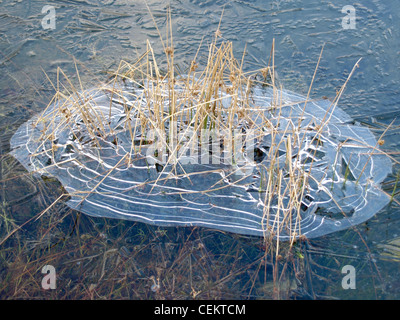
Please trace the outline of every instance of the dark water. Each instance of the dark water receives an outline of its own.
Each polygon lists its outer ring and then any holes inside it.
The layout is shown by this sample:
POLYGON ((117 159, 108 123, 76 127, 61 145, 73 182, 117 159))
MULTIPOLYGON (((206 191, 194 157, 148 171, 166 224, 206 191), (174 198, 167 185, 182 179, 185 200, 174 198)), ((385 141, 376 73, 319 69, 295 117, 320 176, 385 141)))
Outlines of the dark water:
MULTIPOLYGON (((133 61, 145 52, 147 39, 163 63, 163 54, 159 34, 144 1, 113 0, 27 1, 3 0, 0 4, 0 150, 1 154, 0 221, 0 298, 111 298, 134 299, 161 298, 228 298, 247 299, 284 298, 399 299, 400 224, 398 198, 363 226, 297 245, 289 252, 285 251, 287 245, 281 244, 282 259, 265 256, 262 240, 201 229, 152 228, 145 225, 117 221, 95 220, 70 211, 59 201, 38 220, 30 220, 52 204, 62 193, 58 183, 48 179, 40 180, 24 175, 25 171, 8 155, 9 139, 19 124, 45 108, 54 93, 53 84, 57 84, 57 67, 61 68, 75 86, 89 87, 106 79, 122 60, 133 61), (54 264, 59 276, 57 290, 43 290, 40 285, 43 276, 40 271, 45 264, 54 264), (356 289, 342 288, 342 268, 347 265, 355 267, 356 289), (55 29, 44 29, 41 21, 48 22, 42 8, 46 5, 55 6, 55 29), (278 281, 279 295, 273 290, 278 281)), ((175 62, 185 72, 203 40, 199 53, 205 53, 219 24, 222 38, 233 42, 239 60, 246 48, 245 71, 267 66, 273 41, 275 45, 275 63, 280 83, 287 89, 306 95, 322 48, 323 53, 311 92, 312 97, 334 97, 358 59, 362 59, 341 100, 342 107, 355 119, 371 127, 379 137, 392 122, 385 136, 382 148, 398 160, 399 143, 400 27, 400 11, 395 1, 370 0, 355 4, 355 26, 351 29, 343 28, 342 23, 347 14, 341 11, 348 1, 278 1, 222 0, 212 1, 183 0, 170 2, 152 1, 148 3, 162 36, 166 36, 167 8, 171 7, 175 62)), ((396 183, 397 165, 386 183, 385 189, 390 195, 396 183)))

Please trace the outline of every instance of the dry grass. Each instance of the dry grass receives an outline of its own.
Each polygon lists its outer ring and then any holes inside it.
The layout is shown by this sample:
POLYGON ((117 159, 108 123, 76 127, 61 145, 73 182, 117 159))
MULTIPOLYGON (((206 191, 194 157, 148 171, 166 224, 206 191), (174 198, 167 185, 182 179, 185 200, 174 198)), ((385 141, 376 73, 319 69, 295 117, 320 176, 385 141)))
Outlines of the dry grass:
MULTIPOLYGON (((138 154, 145 154, 150 142, 158 147, 153 159, 148 159, 162 164, 163 168, 156 180, 143 183, 156 185, 166 179, 180 177, 191 180, 193 176, 207 171, 186 173, 184 163, 187 159, 185 152, 197 155, 199 146, 208 141, 203 141, 204 132, 217 132, 217 140, 223 140, 224 150, 228 150, 229 157, 216 159, 234 167, 229 175, 242 174, 242 178, 234 183, 239 183, 253 173, 248 173, 249 162, 245 160, 241 150, 263 137, 267 127, 273 139, 268 156, 271 161, 267 168, 264 164, 261 170, 269 178, 265 181, 261 181, 260 189, 263 193, 265 209, 264 218, 269 219, 269 204, 273 199, 279 203, 279 211, 283 211, 283 220, 274 222, 273 226, 265 226, 266 237, 279 237, 280 230, 291 224, 293 211, 300 213, 301 200, 307 187, 308 174, 299 167, 294 167, 292 162, 291 145, 300 141, 300 130, 295 127, 285 127, 283 133, 290 136, 287 142, 278 138, 279 124, 272 125, 265 110, 252 102, 252 89, 254 85, 271 86, 276 92, 270 112, 278 113, 282 105, 274 72, 274 60, 272 55, 270 65, 250 73, 243 72, 243 61, 236 60, 231 42, 218 41, 218 35, 208 48, 207 64, 201 68, 194 59, 186 75, 176 74, 174 67, 174 53, 172 37, 168 38, 163 44, 167 61, 166 69, 163 73, 156 60, 154 52, 149 42, 145 53, 134 63, 122 61, 108 83, 96 89, 81 91, 74 87, 68 77, 59 69, 58 74, 66 79, 62 82, 58 76, 54 87, 57 91, 49 105, 57 102, 59 107, 49 114, 47 108, 35 124, 43 126, 41 142, 31 157, 37 157, 44 153, 53 154, 57 147, 54 143, 56 133, 70 128, 75 118, 83 119, 88 139, 101 148, 100 140, 111 140, 117 129, 110 126, 113 102, 123 105, 126 115, 125 122, 119 125, 128 130, 132 141, 130 149, 118 162, 114 167, 105 172, 101 180, 91 191, 80 194, 82 201, 91 193, 119 166, 130 164, 138 154), (93 107, 95 103, 93 96, 100 91, 108 92, 111 99, 109 113, 93 107), (279 149, 282 144, 287 144, 287 161, 285 168, 280 168, 278 163, 279 149), (238 141, 233 132, 243 123, 250 134, 246 135, 244 141, 238 141), (179 176, 173 168, 167 178, 161 178, 168 164, 184 172, 179 176), (284 184, 282 176, 289 171, 290 180, 284 184), (136 90, 127 91, 124 84, 133 85, 136 90), (42 151, 44 145, 51 147, 42 151), (225 101, 230 101, 228 107, 225 101), (288 203, 282 199, 289 199, 288 203)), ((187 190, 187 193, 209 193, 222 188, 229 188, 230 184, 220 187, 216 182, 212 187, 197 191, 187 190)), ((43 172, 64 162, 50 164, 43 172)), ((292 243, 300 234, 293 234, 292 243)))

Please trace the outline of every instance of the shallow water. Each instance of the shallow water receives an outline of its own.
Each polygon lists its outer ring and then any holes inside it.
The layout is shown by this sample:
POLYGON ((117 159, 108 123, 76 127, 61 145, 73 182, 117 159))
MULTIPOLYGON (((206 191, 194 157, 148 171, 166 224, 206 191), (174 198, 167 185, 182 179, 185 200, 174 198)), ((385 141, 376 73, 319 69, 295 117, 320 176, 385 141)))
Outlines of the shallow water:
MULTIPOLYGON (((323 45, 324 49, 310 96, 333 98, 358 59, 362 59, 341 100, 341 106, 352 117, 374 129, 379 136, 394 119, 384 139, 383 149, 391 153, 396 160, 400 146, 398 131, 400 64, 400 13, 394 0, 382 2, 373 0, 354 5, 356 18, 355 29, 343 29, 342 20, 347 14, 341 12, 347 1, 247 1, 243 0, 197 1, 171 1, 173 38, 177 65, 185 71, 204 37, 202 51, 207 48, 224 12, 220 27, 222 37, 233 42, 239 60, 246 47, 246 71, 268 64, 273 38, 275 42, 275 63, 279 79, 286 89, 303 94, 307 92, 323 45)), ((54 92, 50 80, 56 84, 58 65, 77 87, 79 82, 88 87, 107 78, 107 73, 116 68, 121 59, 133 61, 144 52, 147 38, 162 60, 162 48, 157 30, 144 2, 115 1, 11 1, 3 0, 0 4, 0 89, 0 151, 2 155, 1 187, 2 209, 0 227, 0 239, 52 203, 62 192, 55 181, 39 181, 29 177, 14 177, 25 171, 7 155, 10 137, 21 123, 46 107, 54 92), (40 11, 48 4, 55 6, 55 29, 44 29, 41 23, 46 14, 40 11), (75 64, 80 73, 77 78, 75 64)), ((126 282, 136 294, 127 297, 148 298, 162 293, 151 291, 151 276, 160 278, 167 298, 175 298, 172 282, 189 296, 201 288, 199 297, 240 298, 266 298, 271 296, 269 268, 258 267, 260 256, 259 241, 201 229, 196 231, 152 228, 138 224, 112 222, 110 227, 104 227, 104 221, 83 218, 75 235, 73 213, 55 227, 47 214, 44 226, 28 222, 26 234, 16 232, 1 244, 4 255, 0 268, 2 275, 10 274, 5 261, 17 263, 18 245, 23 244, 29 255, 45 262, 57 252, 66 257, 59 265, 78 265, 66 270, 64 276, 79 282, 82 272, 92 272, 98 289, 106 276, 95 268, 96 258, 86 258, 100 252, 106 265, 117 261, 129 261, 129 272, 144 280, 126 282), (231 271, 235 276, 224 282, 221 290, 205 285, 207 281, 217 283, 231 271), (189 261, 195 270, 189 275, 177 267, 179 260, 183 266, 189 261), (75 238, 83 242, 86 253, 75 249, 75 238), (240 262, 230 264, 235 255, 241 257, 240 262), (182 285, 190 277, 192 286, 182 285), (153 264, 148 257, 149 253, 155 256, 153 264), (126 252, 135 256, 134 264, 126 252), (48 234, 39 228, 52 229, 48 234)), ((282 283, 290 298, 313 298, 332 297, 344 299, 364 298, 371 299, 400 298, 398 271, 400 226, 399 205, 394 201, 370 221, 354 230, 344 231, 311 241, 307 246, 299 245, 297 258, 299 270, 292 270, 282 283), (346 265, 353 265, 356 271, 357 286, 355 290, 341 288, 342 268, 346 265), (297 271, 302 271, 305 275, 302 279, 297 271)), ((160 1, 148 1, 161 33, 165 35, 167 5, 160 1)), ((13 284, 3 284, 1 295, 4 299, 11 296, 7 288, 13 284)), ((396 174, 388 179, 387 192, 392 193, 396 174)), ((58 298, 68 298, 66 287, 53 295, 58 298)), ((57 217, 62 217, 66 207, 57 206, 57 217)), ((39 280, 42 274, 31 272, 39 280)), ((40 288, 31 295, 41 295, 40 288)))

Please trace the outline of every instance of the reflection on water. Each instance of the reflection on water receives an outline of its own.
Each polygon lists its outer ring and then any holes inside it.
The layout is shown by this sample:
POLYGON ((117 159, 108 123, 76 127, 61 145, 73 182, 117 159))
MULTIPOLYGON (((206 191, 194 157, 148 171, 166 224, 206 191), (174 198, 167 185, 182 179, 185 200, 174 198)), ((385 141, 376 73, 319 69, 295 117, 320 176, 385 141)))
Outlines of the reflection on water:
MULTIPOLYGON (((58 203, 43 215, 42 222, 27 223, 27 233, 11 232, 52 204, 62 193, 55 181, 48 180, 38 181, 26 175, 17 163, 7 155, 10 138, 17 126, 45 107, 54 93, 53 85, 57 83, 57 67, 61 68, 76 86, 89 87, 106 79, 122 59, 133 61, 145 52, 147 39, 162 61, 163 53, 159 32, 165 39, 167 5, 161 1, 147 1, 154 17, 149 14, 145 1, 99 0, 23 1, 3 0, 0 4, 0 97, 1 207, 0 228, 1 250, 0 274, 15 277, 8 266, 21 267, 21 252, 44 263, 51 257, 64 256, 60 261, 72 283, 81 283, 83 273, 90 274, 92 298, 99 298, 96 294, 105 292, 104 280, 117 274, 106 274, 114 268, 125 286, 113 298, 187 297, 230 298, 266 298, 271 296, 271 266, 262 262, 263 254, 259 241, 205 230, 156 229, 137 224, 97 221, 82 216, 77 228, 74 214, 66 215, 67 208, 58 203), (46 15, 41 9, 46 5, 54 6, 56 29, 43 29, 42 22, 46 15), (160 291, 154 292, 149 289, 158 278, 161 282, 160 291)), ((310 96, 332 98, 343 83, 356 61, 362 57, 360 65, 347 87, 340 104, 354 118, 374 129, 378 135, 394 120, 384 139, 384 149, 392 153, 395 160, 399 149, 398 128, 400 69, 400 14, 395 1, 368 0, 354 5, 356 17, 355 29, 342 29, 343 9, 348 1, 303 1, 221 0, 215 1, 179 0, 170 2, 176 65, 184 71, 198 51, 201 58, 219 25, 222 38, 233 41, 238 60, 246 49, 246 71, 267 65, 272 44, 275 40, 275 64, 280 83, 287 89, 306 94, 322 47, 323 53, 310 96)), ((299 244, 294 251, 297 269, 290 269, 281 280, 281 290, 289 293, 287 297, 400 298, 397 273, 398 267, 399 210, 396 197, 391 205, 356 231, 351 230, 315 240, 305 245, 299 244), (343 290, 341 286, 341 267, 352 264, 357 270, 357 290, 343 290)), ((18 297, 24 297, 11 279, 4 287, 1 296, 5 298, 12 292, 18 297)), ((79 287, 66 288, 56 298, 78 297, 79 287)), ((396 182, 396 172, 386 185, 388 194, 392 192, 396 182)), ((38 278, 37 266, 32 265, 24 275, 38 278)))

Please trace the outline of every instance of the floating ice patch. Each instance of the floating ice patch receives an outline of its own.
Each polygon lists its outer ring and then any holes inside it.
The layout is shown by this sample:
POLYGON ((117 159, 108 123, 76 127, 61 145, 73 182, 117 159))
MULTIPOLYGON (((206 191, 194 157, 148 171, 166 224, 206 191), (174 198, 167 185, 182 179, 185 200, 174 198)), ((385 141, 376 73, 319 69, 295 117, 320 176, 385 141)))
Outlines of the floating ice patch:
MULTIPOLYGON (((244 108, 242 102, 245 98, 220 92, 218 99, 205 103, 193 100, 190 104, 184 91, 176 87, 174 99, 178 111, 171 110, 172 105, 168 88, 149 98, 147 89, 128 87, 121 89, 99 88, 73 95, 67 99, 54 102, 41 114, 32 118, 20 127, 11 140, 12 153, 29 171, 39 175, 49 175, 58 179, 71 196, 67 204, 72 208, 92 216, 132 220, 162 226, 201 226, 236 233, 259 236, 270 235, 282 239, 303 235, 309 238, 321 236, 359 224, 370 218, 388 203, 389 198, 380 188, 380 184, 391 171, 392 164, 389 158, 379 150, 377 141, 369 129, 353 123, 348 115, 328 100, 306 101, 305 97, 288 92, 254 87, 244 108)), ((150 81, 145 87, 152 87, 150 81)))

